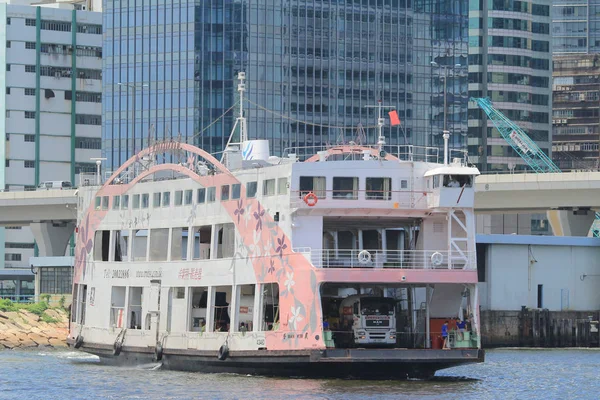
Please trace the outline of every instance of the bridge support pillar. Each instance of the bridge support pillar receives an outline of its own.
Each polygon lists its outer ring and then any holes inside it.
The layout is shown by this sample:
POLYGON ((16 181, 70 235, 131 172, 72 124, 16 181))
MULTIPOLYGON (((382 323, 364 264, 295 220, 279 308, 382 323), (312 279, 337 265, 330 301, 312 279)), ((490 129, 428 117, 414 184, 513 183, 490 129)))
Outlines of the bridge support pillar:
POLYGON ((75 223, 71 222, 35 222, 30 224, 31 229, 37 244, 39 251, 39 256, 64 256, 69 240, 75 229, 75 223))
POLYGON ((550 210, 547 214, 552 229, 555 236, 587 236, 595 219, 595 213, 591 210, 582 210, 578 211, 566 210, 550 210))

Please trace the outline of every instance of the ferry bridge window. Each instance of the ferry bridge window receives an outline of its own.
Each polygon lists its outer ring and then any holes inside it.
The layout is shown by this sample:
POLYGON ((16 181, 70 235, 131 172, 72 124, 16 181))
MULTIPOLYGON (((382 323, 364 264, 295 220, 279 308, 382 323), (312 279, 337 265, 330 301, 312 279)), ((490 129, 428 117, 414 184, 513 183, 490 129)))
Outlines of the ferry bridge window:
POLYGON ((206 326, 207 320, 207 309, 208 287, 191 287, 190 289, 191 307, 189 311, 189 331, 196 332, 204 332, 208 331, 208 327, 206 326))
POLYGON ((230 322, 229 307, 231 303, 232 286, 214 287, 215 294, 214 303, 212 308, 213 318, 213 332, 230 332, 230 322))
POLYGON ((239 332, 253 331, 254 328, 253 323, 253 313, 256 289, 256 285, 241 285, 239 288, 239 294, 237 310, 238 314, 237 321, 237 326, 233 327, 233 330, 239 332))
POLYGON ((102 210, 108 210, 109 206, 109 196, 103 196, 102 199, 102 210))
POLYGON ((161 205, 161 193, 159 192, 153 194, 153 207, 155 208, 159 208, 161 205))
POLYGON ((221 188, 221 201, 225 201, 229 200, 229 185, 222 185, 221 188))
POLYGON ((94 241, 94 261, 109 261, 109 247, 110 231, 106 230, 100 230, 95 232, 94 241))
POLYGON ((246 197, 249 198, 255 198, 256 196, 257 190, 257 186, 258 186, 256 181, 252 181, 254 182, 248 182, 246 185, 246 197))
POLYGON ((147 193, 143 193, 141 199, 141 205, 143 209, 148 208, 149 206, 149 194, 147 193))
POLYGON ((142 329, 141 322, 142 309, 143 287, 129 287, 129 311, 127 327, 130 329, 142 329))
POLYGON ((193 201, 193 190, 185 190, 184 199, 184 204, 187 205, 191 205, 193 201))
POLYGON ((95 198, 95 210, 100 210, 101 206, 101 198, 102 197, 98 196, 96 197, 95 198))
POLYGON ((280 195, 284 195, 287 194, 288 185, 288 181, 287 177, 283 177, 285 178, 279 178, 278 181, 278 192, 276 192, 280 195))
POLYGON ((208 187, 207 190, 206 194, 207 196, 207 200, 206 200, 208 203, 215 202, 216 198, 216 187, 208 187))
MULTIPOLYGON (((265 283, 262 287, 262 303, 263 307, 262 312, 261 331, 275 331, 279 330, 279 323, 280 319, 279 312, 279 287, 277 283, 265 283)), ((291 326, 289 330, 293 330, 291 326)))
POLYGON ((114 261, 117 262, 124 261, 128 261, 128 252, 129 234, 129 230, 118 230, 114 232, 115 236, 114 243, 115 247, 114 256, 114 261))
POLYGON ((391 195, 392 185, 391 178, 366 178, 366 200, 391 200, 391 195))
POLYGON ((206 189, 204 188, 199 188, 201 189, 197 189, 197 203, 200 204, 205 203, 206 197, 206 189))
POLYGON ((275 188, 276 180, 274 179, 269 179, 264 181, 263 186, 263 196, 271 196, 275 194, 275 188))
POLYGON ((345 199, 354 200, 358 198, 358 177, 333 177, 333 199, 345 199))
POLYGON ((135 194, 134 196, 133 194, 133 201, 132 208, 135 209, 139 209, 140 207, 140 196, 139 194, 135 194))
POLYGON ((171 243, 171 260, 187 260, 188 231, 188 227, 182 228, 172 228, 171 243))
POLYGON ((162 228, 160 229, 150 229, 150 246, 149 261, 167 261, 168 242, 169 228, 162 228))
POLYGON ((233 257, 235 250, 235 225, 231 223, 216 225, 217 233, 217 243, 216 258, 226 258, 233 257))
POLYGON ((231 187, 231 199, 234 200, 240 199, 241 193, 241 184, 233 184, 231 187))
POLYGON ((120 208, 120 196, 113 196, 113 210, 119 210, 120 208))
POLYGON ((113 286, 111 292, 110 324, 111 327, 118 328, 124 328, 126 315, 124 315, 125 309, 125 302, 126 288, 118 286, 113 286))
POLYGON ((472 176, 468 175, 444 175, 443 183, 444 187, 472 187, 472 176))
MULTIPOLYGON (((123 195, 121 199, 121 208, 122 210, 126 210, 129 209, 129 195, 123 195)), ((138 201, 139 203, 139 198, 138 201)))
POLYGON ((176 206, 181 206, 183 203, 183 191, 179 190, 177 191, 175 191, 175 195, 174 204, 176 206))
POLYGON ((169 207, 170 205, 170 192, 163 192, 162 197, 162 206, 165 207, 169 207))
POLYGON ((212 230, 212 226, 208 225, 209 226, 199 226, 194 228, 193 245, 193 260, 201 260, 210 259, 210 251, 212 230))
POLYGON ((303 198, 307 194, 311 192, 315 194, 318 198, 323 199, 325 198, 326 190, 326 177, 306 177, 302 176, 304 177, 300 177, 300 184, 299 188, 300 192, 300 197, 303 198))
POLYGON ((132 249, 131 253, 132 257, 132 261, 145 261, 146 259, 147 248, 148 234, 148 229, 140 229, 133 231, 134 233, 132 236, 132 249))

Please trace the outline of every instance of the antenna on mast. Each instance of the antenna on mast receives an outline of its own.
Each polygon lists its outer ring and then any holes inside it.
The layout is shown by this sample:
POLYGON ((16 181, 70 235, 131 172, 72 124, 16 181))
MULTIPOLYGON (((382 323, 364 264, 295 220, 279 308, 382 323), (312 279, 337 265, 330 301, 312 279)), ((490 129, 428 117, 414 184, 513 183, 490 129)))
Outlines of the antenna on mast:
POLYGON ((385 121, 382 115, 382 109, 396 109, 392 106, 385 106, 382 104, 382 100, 378 100, 378 105, 368 105, 364 108, 378 108, 378 119, 377 123, 378 129, 378 135, 379 137, 377 143, 379 147, 380 156, 383 150, 383 146, 386 144, 382 129, 384 125, 385 121))
POLYGON ((245 82, 246 77, 244 72, 238 72, 238 79, 239 81, 237 89, 240 97, 239 102, 239 114, 235 122, 225 147, 226 150, 231 144, 239 144, 241 149, 241 145, 248 140, 246 119, 244 116, 244 111, 243 107, 244 99, 244 92, 246 91, 245 82), (232 141, 232 139, 238 126, 239 126, 240 130, 240 139, 238 143, 232 141))

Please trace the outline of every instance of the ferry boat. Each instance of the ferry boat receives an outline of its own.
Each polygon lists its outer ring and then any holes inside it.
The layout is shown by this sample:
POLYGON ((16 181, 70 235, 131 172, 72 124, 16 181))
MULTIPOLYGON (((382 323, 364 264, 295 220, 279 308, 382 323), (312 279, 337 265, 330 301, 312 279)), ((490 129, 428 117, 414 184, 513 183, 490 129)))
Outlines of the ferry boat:
MULTIPOLYGON (((193 145, 172 141, 153 144, 127 161, 103 183, 92 181, 78 188, 78 224, 72 314, 68 344, 113 364, 160 362, 165 369, 306 377, 405 378, 429 378, 439 369, 485 361, 481 346, 477 282, 473 179, 480 171, 467 165, 465 156, 453 157, 446 144, 442 162, 437 149, 386 145, 383 135, 374 146, 353 143, 329 147, 289 149, 283 157, 271 157, 267 140, 248 140, 242 109, 236 122, 241 133, 239 143, 229 143, 221 161, 193 145)), ((238 88, 243 96, 243 80, 238 88)), ((383 127, 380 108, 379 128, 383 127)))

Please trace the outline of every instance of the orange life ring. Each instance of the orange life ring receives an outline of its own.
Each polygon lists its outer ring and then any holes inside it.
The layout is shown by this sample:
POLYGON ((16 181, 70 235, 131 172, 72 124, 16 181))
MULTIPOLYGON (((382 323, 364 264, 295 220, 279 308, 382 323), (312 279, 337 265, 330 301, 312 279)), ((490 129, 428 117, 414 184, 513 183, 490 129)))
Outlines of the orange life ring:
POLYGON ((318 197, 312 192, 309 192, 304 198, 304 202, 310 207, 312 207, 316 205, 318 201, 318 197))

